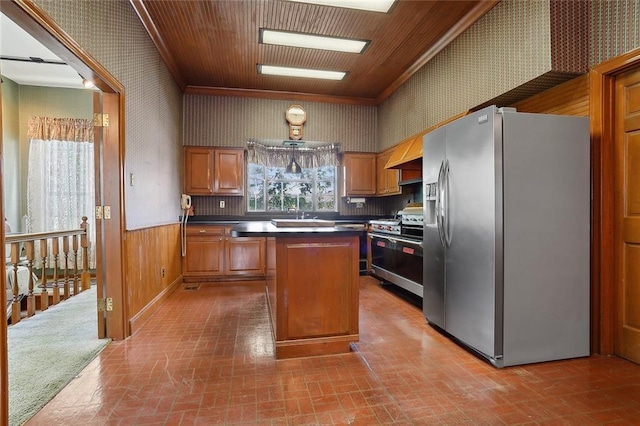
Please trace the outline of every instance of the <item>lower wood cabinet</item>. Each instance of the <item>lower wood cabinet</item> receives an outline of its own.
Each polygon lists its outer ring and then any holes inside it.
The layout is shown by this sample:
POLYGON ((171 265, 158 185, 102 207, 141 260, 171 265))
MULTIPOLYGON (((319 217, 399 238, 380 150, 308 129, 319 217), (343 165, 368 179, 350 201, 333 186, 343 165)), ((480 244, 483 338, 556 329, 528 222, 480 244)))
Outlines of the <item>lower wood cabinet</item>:
POLYGON ((227 237, 225 247, 225 276, 264 276, 265 272, 265 238, 253 237, 227 237))
POLYGON ((255 237, 246 237, 234 238, 230 236, 230 227, 211 225, 188 225, 187 229, 186 246, 186 255, 182 258, 183 272, 183 280, 188 281, 236 279, 245 278, 261 278, 265 276, 266 258, 265 254, 266 246, 265 238, 255 237))

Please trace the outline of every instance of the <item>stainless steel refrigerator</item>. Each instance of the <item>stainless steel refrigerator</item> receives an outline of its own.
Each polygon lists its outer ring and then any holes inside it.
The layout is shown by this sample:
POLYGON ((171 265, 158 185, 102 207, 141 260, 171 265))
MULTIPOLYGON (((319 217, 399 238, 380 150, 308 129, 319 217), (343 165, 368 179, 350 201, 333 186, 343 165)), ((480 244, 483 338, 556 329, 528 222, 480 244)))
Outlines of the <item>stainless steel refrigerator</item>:
POLYGON ((588 118, 524 113, 491 106, 461 118, 425 135, 423 141, 423 169, 425 222, 423 247, 424 277, 423 311, 429 322, 498 367, 585 356, 589 356, 590 254, 590 143, 588 118))

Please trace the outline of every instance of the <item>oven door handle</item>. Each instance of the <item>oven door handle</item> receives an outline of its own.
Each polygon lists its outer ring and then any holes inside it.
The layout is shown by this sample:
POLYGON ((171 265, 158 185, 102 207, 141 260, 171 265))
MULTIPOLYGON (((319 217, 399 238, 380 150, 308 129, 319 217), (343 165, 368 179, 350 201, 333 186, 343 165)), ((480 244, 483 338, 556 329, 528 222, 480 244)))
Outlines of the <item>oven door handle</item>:
POLYGON ((403 238, 399 237, 393 237, 385 235, 377 234, 370 234, 371 237, 374 238, 384 239, 389 241, 393 243, 400 242, 410 245, 413 245, 421 248, 423 247, 423 243, 419 241, 416 241, 403 238))

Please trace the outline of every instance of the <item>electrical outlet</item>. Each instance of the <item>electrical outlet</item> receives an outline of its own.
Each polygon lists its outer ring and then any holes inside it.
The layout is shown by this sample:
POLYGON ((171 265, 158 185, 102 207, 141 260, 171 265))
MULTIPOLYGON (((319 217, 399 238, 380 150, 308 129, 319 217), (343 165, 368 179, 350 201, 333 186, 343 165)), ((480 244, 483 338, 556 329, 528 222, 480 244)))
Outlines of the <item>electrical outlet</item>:
POLYGON ((226 208, 225 207, 225 201, 223 200, 222 199, 219 203, 219 207, 222 209, 226 208))
POLYGON ((164 267, 162 267, 161 270, 161 274, 164 279, 165 275, 166 271, 164 267))
POLYGON ((129 182, 130 186, 134 187, 134 175, 135 174, 131 173, 129 175, 129 182))

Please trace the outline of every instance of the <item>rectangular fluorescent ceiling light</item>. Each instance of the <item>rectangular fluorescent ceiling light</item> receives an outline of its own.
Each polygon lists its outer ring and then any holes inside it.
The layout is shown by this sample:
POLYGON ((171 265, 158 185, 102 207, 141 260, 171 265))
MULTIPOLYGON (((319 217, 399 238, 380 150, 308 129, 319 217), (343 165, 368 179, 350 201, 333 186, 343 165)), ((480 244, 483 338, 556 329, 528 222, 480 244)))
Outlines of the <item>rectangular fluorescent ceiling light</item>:
POLYGON ((387 13, 393 4, 395 0, 288 0, 304 3, 308 3, 329 6, 355 9, 386 13, 387 13))
POLYGON ((326 50, 351 53, 361 53, 369 43, 368 41, 333 37, 321 36, 295 32, 281 31, 260 28, 260 42, 264 44, 268 44, 326 50))
POLYGON ((343 80, 347 72, 337 71, 332 71, 298 68, 277 66, 258 64, 258 73, 265 75, 272 75, 293 77, 314 78, 318 79, 339 80, 343 80))

